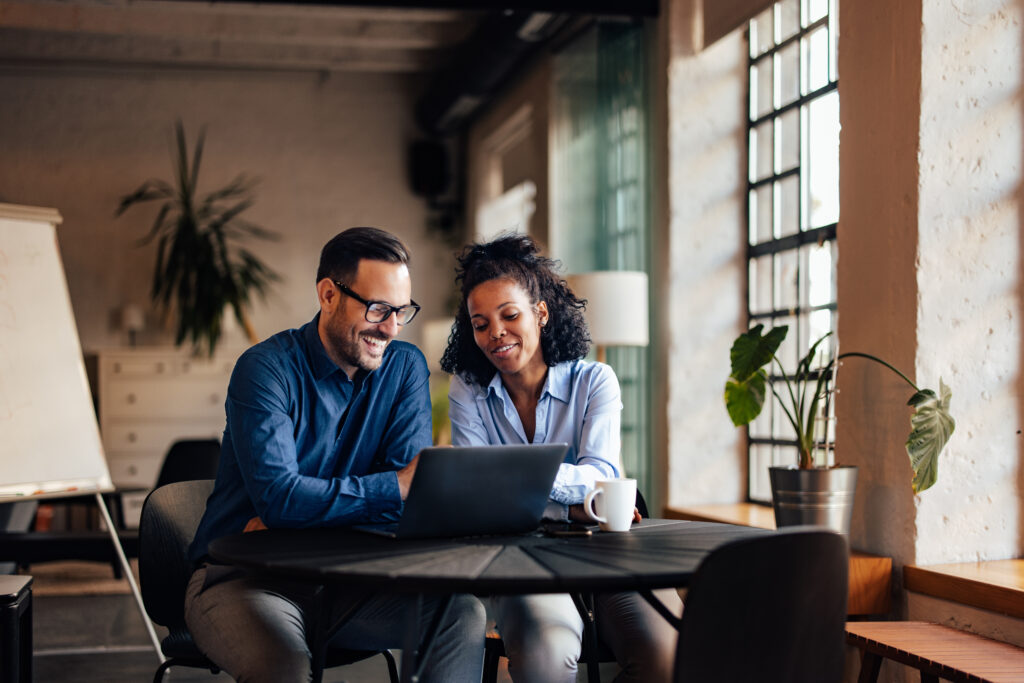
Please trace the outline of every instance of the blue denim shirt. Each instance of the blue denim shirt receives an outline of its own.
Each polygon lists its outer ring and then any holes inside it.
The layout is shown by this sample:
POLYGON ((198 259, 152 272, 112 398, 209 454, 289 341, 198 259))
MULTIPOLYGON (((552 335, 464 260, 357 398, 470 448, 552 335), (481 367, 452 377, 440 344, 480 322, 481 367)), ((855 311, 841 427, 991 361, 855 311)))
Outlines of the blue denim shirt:
MULTIPOLYGON (((621 444, 620 425, 622 406, 617 378, 609 365, 581 360, 561 362, 549 368, 536 409, 535 431, 532 443, 568 443, 569 451, 556 476, 545 518, 567 519, 567 505, 582 503, 585 495, 597 480, 618 477, 621 472, 620 448, 621 444)), ((485 388, 457 377, 452 379, 449 394, 453 445, 521 444, 528 443, 521 419, 498 373, 485 388)))
POLYGON ((304 527, 341 525, 398 518, 403 507, 396 473, 423 448, 432 445, 428 370, 422 353, 411 344, 393 340, 385 350, 381 367, 371 372, 359 371, 353 381, 329 358, 317 333, 319 316, 300 328, 282 332, 247 350, 237 362, 230 380, 225 406, 227 418, 217 479, 189 554, 194 563, 205 557, 210 540, 242 531, 249 520, 258 515, 268 527, 304 527))

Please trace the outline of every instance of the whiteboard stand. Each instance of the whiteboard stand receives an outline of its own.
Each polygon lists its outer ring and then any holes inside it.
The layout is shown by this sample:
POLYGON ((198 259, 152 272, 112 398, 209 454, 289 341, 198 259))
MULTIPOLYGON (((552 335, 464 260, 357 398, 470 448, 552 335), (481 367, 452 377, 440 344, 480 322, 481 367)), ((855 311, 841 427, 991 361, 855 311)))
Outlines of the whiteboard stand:
POLYGON ((160 645, 159 639, 145 609, 140 590, 134 578, 133 572, 117 535, 117 531, 101 493, 97 491, 94 495, 110 535, 124 574, 128 581, 143 621, 161 664, 165 661, 160 645))
POLYGON ((160 661, 164 661, 158 638, 144 608, 141 594, 102 495, 113 489, 95 415, 70 298, 57 241, 56 228, 63 220, 56 209, 0 204, 0 500, 22 501, 33 498, 78 495, 94 492, 112 542, 160 661), (34 453, 33 457, 17 457, 17 453, 34 453))

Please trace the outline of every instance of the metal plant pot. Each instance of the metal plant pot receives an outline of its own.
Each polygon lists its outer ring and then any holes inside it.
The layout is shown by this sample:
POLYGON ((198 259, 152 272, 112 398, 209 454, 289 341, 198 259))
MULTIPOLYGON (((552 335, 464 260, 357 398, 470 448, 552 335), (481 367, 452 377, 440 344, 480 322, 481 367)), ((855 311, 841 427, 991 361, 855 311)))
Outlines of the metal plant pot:
POLYGON ((858 470, 856 466, 837 466, 829 468, 800 469, 793 467, 769 467, 776 526, 813 525, 823 526, 849 536, 858 470))

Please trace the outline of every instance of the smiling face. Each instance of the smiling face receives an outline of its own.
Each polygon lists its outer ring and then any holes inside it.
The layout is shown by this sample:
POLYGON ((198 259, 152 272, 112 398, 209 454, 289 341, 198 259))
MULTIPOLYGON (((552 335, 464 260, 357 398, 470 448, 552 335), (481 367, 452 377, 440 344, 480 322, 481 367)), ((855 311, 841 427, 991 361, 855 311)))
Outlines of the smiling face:
MULTIPOLYGON (((401 329, 394 313, 381 323, 371 323, 365 320, 366 306, 341 292, 328 277, 317 284, 321 315, 318 329, 322 343, 330 358, 351 378, 359 368, 368 371, 376 370, 381 365, 385 348, 401 329)), ((411 282, 408 270, 404 264, 365 259, 360 262, 354 279, 348 285, 351 290, 366 300, 383 302, 396 307, 411 304, 411 282)))
POLYGON ((542 377, 547 368, 541 351, 540 337, 543 326, 547 324, 548 310, 545 302, 531 303, 529 294, 520 284, 510 279, 497 279, 483 282, 472 289, 467 298, 467 307, 476 345, 503 376, 523 375, 538 373, 542 377))

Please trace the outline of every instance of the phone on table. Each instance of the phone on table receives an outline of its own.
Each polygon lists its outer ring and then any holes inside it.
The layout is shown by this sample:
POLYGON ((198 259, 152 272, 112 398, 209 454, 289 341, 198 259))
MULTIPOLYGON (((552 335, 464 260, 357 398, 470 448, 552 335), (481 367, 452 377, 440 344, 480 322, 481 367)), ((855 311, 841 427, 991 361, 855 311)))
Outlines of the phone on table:
POLYGON ((542 529, 544 534, 550 536, 562 537, 579 536, 588 536, 592 535, 592 531, 587 525, 577 522, 543 522, 542 529))

